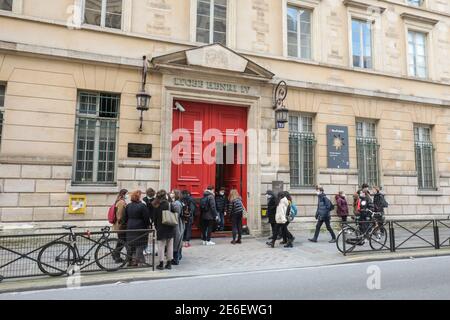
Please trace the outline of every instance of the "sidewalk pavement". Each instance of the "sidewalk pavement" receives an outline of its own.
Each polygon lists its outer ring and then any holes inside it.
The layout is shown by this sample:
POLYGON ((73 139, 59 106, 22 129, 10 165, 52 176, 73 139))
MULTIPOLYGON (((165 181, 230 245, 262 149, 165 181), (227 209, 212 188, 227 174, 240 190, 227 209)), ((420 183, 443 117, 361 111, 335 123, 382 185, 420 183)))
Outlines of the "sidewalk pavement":
MULTIPOLYGON (((271 248, 266 245, 267 238, 244 237, 242 244, 231 245, 229 238, 214 238, 215 246, 203 246, 200 240, 192 240, 192 247, 183 249, 183 258, 178 266, 174 266, 170 271, 154 271, 150 269, 126 270, 108 273, 104 272, 88 273, 83 273, 80 280, 82 285, 88 285, 168 278, 231 273, 249 273, 254 271, 309 267, 338 264, 427 256, 450 255, 450 249, 432 250, 434 249, 396 252, 377 252, 361 253, 345 256, 338 252, 334 243, 329 244, 329 233, 321 232, 318 243, 312 243, 307 240, 310 235, 304 233, 300 234, 295 233, 294 248, 285 248, 277 242, 276 248, 271 248)), ((67 277, 52 278, 44 276, 43 277, 19 279, 6 279, 0 283, 0 293, 57 288, 64 288, 71 279, 67 277)), ((158 257, 154 257, 157 262, 158 257)))

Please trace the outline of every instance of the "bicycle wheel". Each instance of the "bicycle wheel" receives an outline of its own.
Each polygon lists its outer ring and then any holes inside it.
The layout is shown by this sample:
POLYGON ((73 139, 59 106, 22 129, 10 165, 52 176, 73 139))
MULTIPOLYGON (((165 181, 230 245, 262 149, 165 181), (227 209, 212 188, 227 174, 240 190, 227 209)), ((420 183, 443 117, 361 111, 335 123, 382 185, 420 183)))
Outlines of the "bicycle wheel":
POLYGON ((374 228, 370 234, 369 242, 370 246, 373 250, 380 250, 384 248, 386 248, 387 236, 387 230, 383 227, 385 226, 378 226, 374 228))
POLYGON ((95 252, 95 261, 99 268, 106 271, 116 271, 122 268, 128 261, 128 254, 129 250, 127 244, 123 240, 115 238, 109 238, 99 244, 95 252))
POLYGON ((38 255, 38 266, 41 271, 45 274, 52 276, 60 276, 66 274, 69 267, 75 263, 75 259, 76 255, 74 249, 69 243, 61 241, 56 241, 58 242, 53 242, 46 245, 42 248, 38 255))
POLYGON ((356 239, 360 236, 358 230, 347 226, 342 229, 339 233, 336 240, 336 244, 337 248, 341 253, 346 253, 351 252, 355 248, 355 244, 352 241, 352 239, 356 239), (343 234, 345 233, 345 252, 344 251, 344 238, 343 234))

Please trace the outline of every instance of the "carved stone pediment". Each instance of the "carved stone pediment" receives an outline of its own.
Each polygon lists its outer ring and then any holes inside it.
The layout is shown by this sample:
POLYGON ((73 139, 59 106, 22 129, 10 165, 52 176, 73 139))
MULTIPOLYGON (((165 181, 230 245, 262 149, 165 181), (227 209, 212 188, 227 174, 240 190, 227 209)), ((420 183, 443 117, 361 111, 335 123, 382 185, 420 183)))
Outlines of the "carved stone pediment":
POLYGON ((266 69, 232 50, 220 44, 213 44, 172 53, 165 55, 154 57, 151 61, 152 66, 157 70, 172 69, 187 70, 212 73, 222 73, 230 75, 269 80, 273 78, 274 74, 266 69))

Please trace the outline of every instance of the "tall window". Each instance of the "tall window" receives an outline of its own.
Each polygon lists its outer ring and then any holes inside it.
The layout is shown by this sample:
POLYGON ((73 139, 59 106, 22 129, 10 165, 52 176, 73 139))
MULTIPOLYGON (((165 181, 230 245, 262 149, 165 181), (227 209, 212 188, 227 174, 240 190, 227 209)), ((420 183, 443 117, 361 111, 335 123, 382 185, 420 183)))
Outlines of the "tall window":
POLYGON ((365 68, 371 69, 373 64, 372 59, 372 26, 371 22, 353 19, 352 22, 352 43, 353 65, 354 67, 365 68))
POLYGON ((196 41, 204 43, 219 43, 226 45, 227 14, 227 0, 197 0, 197 12, 196 41))
POLYGON ((408 44, 409 66, 409 75, 422 78, 427 78, 427 67, 426 44, 426 33, 419 32, 413 31, 408 31, 408 44))
POLYGON ((309 187, 315 185, 315 137, 312 128, 313 118, 310 116, 298 115, 300 116, 289 116, 289 151, 290 173, 290 179, 291 187, 309 187))
POLYGON ((378 144, 376 136, 375 122, 356 122, 357 140, 357 161, 359 176, 359 185, 366 183, 372 186, 379 186, 378 150, 378 144))
POLYGON ((12 11, 12 4, 13 0, 0 0, 0 10, 12 11))
POLYGON ((435 175, 434 168, 434 150, 433 145, 431 139, 431 128, 427 126, 415 126, 414 129, 415 151, 416 166, 418 177, 418 181, 419 189, 436 189, 435 175))
POLYGON ((289 6, 287 10, 287 23, 288 55, 292 57, 296 57, 306 59, 311 59, 312 54, 311 43, 311 20, 312 12, 313 11, 293 6, 289 6))
POLYGON ((407 0, 408 4, 412 5, 413 6, 418 6, 418 7, 422 5, 423 4, 423 0, 407 0))
POLYGON ((115 179, 116 135, 117 130, 120 100, 119 95, 104 93, 100 93, 80 92, 77 114, 76 151, 75 183, 88 184, 114 183, 115 179))
POLYGON ((0 144, 1 142, 2 137, 3 121, 4 107, 5 89, 5 85, 0 84, 0 144))
POLYGON ((122 15, 122 0, 85 0, 85 10, 84 23, 104 27, 110 28, 121 29, 122 15))

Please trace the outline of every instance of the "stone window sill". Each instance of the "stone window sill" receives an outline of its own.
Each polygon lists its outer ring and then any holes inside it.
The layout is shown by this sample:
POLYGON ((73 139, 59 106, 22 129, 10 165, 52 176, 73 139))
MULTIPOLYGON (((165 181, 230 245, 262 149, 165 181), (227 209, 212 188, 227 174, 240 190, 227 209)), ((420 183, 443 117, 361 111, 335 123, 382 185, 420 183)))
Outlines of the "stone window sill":
POLYGON ((417 195, 420 196, 443 196, 443 194, 442 190, 418 190, 417 195))
POLYGON ((81 194, 99 194, 97 193, 104 194, 114 194, 119 192, 119 187, 117 186, 96 186, 92 185, 90 186, 76 185, 74 186, 72 185, 67 187, 67 193, 72 194, 76 194, 74 193, 81 194))

